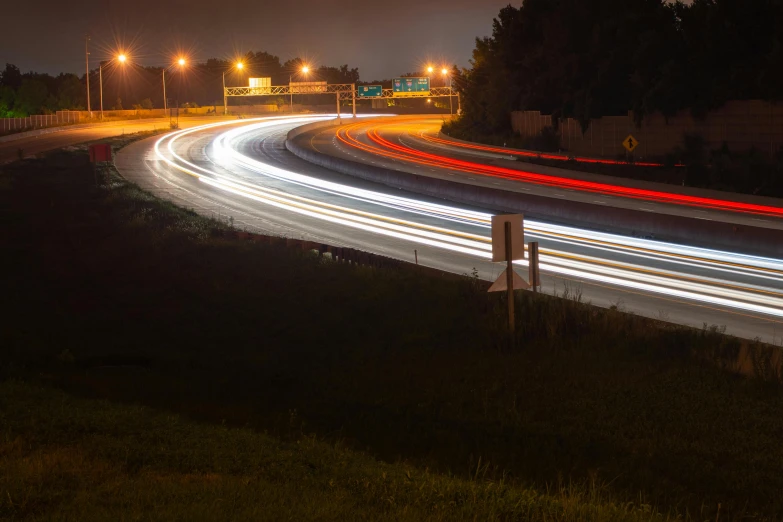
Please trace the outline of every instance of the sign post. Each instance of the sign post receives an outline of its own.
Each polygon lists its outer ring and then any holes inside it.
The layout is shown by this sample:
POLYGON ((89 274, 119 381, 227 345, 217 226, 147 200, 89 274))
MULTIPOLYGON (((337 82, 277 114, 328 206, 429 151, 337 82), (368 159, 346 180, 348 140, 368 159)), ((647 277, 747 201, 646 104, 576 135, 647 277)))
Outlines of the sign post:
POLYGON ((509 338, 509 345, 513 348, 515 344, 515 327, 514 290, 529 288, 528 284, 513 270, 513 261, 525 259, 523 217, 520 213, 511 215, 497 215, 492 217, 492 262, 506 262, 506 268, 488 291, 493 292, 506 290, 507 294, 509 338))
POLYGON ((513 277, 514 273, 512 263, 512 240, 511 223, 507 221, 504 224, 505 255, 507 263, 506 270, 507 297, 508 305, 508 316, 510 339, 511 344, 513 348, 515 333, 515 322, 514 299, 514 286, 513 277))
POLYGON ((639 141, 630 134, 622 143, 623 147, 629 152, 627 153, 631 153, 639 146, 639 141))
POLYGON ((534 293, 537 293, 538 288, 541 284, 540 280, 539 261, 539 246, 538 242, 530 242, 528 245, 529 271, 529 283, 534 293))

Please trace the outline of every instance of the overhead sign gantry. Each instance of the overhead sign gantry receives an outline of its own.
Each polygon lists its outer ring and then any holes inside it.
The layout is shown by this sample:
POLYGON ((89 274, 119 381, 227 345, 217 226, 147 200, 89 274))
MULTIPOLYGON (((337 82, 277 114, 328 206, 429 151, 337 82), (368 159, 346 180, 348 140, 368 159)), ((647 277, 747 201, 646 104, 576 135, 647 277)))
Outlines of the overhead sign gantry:
POLYGON ((297 82, 290 85, 278 86, 264 85, 241 87, 224 87, 224 99, 231 97, 272 96, 290 96, 294 94, 335 94, 339 116, 339 105, 341 100, 352 100, 353 115, 356 116, 356 100, 371 99, 427 98, 436 97, 457 97, 459 103, 459 94, 451 87, 430 87, 429 78, 395 78, 393 82, 393 89, 384 89, 379 85, 361 86, 357 89, 356 84, 327 84, 323 82, 297 82), (398 86, 397 80, 401 80, 398 86))

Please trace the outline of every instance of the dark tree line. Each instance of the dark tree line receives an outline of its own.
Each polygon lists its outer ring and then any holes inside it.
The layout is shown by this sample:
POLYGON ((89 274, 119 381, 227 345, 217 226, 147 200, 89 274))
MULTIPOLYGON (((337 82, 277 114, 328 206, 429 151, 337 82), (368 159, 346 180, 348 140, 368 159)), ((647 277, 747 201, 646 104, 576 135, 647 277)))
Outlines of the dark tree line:
MULTIPOLYGON (((219 59, 209 59, 205 62, 190 64, 183 68, 176 65, 165 69, 166 96, 169 106, 183 106, 222 105, 222 90, 224 73, 227 86, 248 85, 248 77, 272 77, 272 85, 286 85, 290 78, 294 81, 318 80, 330 83, 359 83, 359 68, 324 66, 311 69, 307 75, 301 72, 304 61, 298 57, 281 63, 280 58, 265 52, 250 52, 241 58, 244 67, 240 70, 235 67, 235 62, 219 59)), ((63 73, 56 76, 33 72, 22 73, 15 65, 7 64, 0 74, 0 117, 21 117, 33 114, 45 114, 60 110, 83 110, 87 108, 86 75, 63 73)), ((129 63, 103 62, 103 109, 162 108, 164 68, 145 66, 129 63)), ((90 71, 90 103, 92 110, 98 110, 100 101, 99 71, 97 67, 90 71)), ((252 98, 250 103, 264 103, 264 98, 252 98)))
POLYGON ((477 39, 470 70, 455 71, 455 85, 461 90, 464 116, 458 125, 475 133, 498 134, 510 132, 510 112, 514 110, 537 110, 560 117, 575 117, 586 128, 592 118, 611 115, 623 115, 632 110, 638 122, 654 111, 670 116, 681 110, 689 110, 698 117, 730 100, 754 99, 779 100, 783 95, 783 0, 695 0, 689 5, 679 2, 667 3, 663 0, 525 0, 520 8, 505 7, 494 21, 492 37, 477 39))

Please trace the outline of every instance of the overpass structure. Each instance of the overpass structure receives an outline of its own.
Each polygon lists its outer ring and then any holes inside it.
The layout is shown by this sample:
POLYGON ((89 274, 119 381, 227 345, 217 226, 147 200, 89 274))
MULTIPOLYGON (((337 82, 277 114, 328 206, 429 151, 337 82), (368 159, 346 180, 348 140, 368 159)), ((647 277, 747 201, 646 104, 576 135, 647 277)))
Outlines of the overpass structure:
POLYGON ((380 95, 366 96, 361 94, 355 84, 330 84, 315 82, 301 82, 280 86, 265 86, 259 87, 245 86, 224 88, 224 106, 227 110, 227 97, 280 96, 323 94, 334 94, 336 99, 338 119, 340 119, 340 100, 352 100, 352 114, 356 117, 356 100, 399 99, 444 97, 457 98, 458 102, 458 111, 462 110, 459 93, 452 86, 438 87, 432 87, 428 91, 414 92, 396 92, 392 89, 381 89, 380 95))

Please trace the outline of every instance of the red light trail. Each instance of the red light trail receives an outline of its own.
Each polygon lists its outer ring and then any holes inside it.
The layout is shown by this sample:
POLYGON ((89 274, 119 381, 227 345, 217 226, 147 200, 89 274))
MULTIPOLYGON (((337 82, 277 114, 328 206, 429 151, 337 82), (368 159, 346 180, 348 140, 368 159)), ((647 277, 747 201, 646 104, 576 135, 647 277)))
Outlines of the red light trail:
POLYGON ((466 173, 476 174, 520 181, 542 185, 602 194, 607 196, 622 197, 710 209, 778 217, 783 217, 783 208, 765 205, 672 193, 647 189, 642 189, 536 173, 471 162, 425 152, 391 142, 380 135, 377 124, 367 130, 367 137, 377 146, 370 146, 359 141, 350 131, 364 124, 352 124, 337 130, 337 137, 344 144, 372 154, 411 163, 449 169, 466 173))

